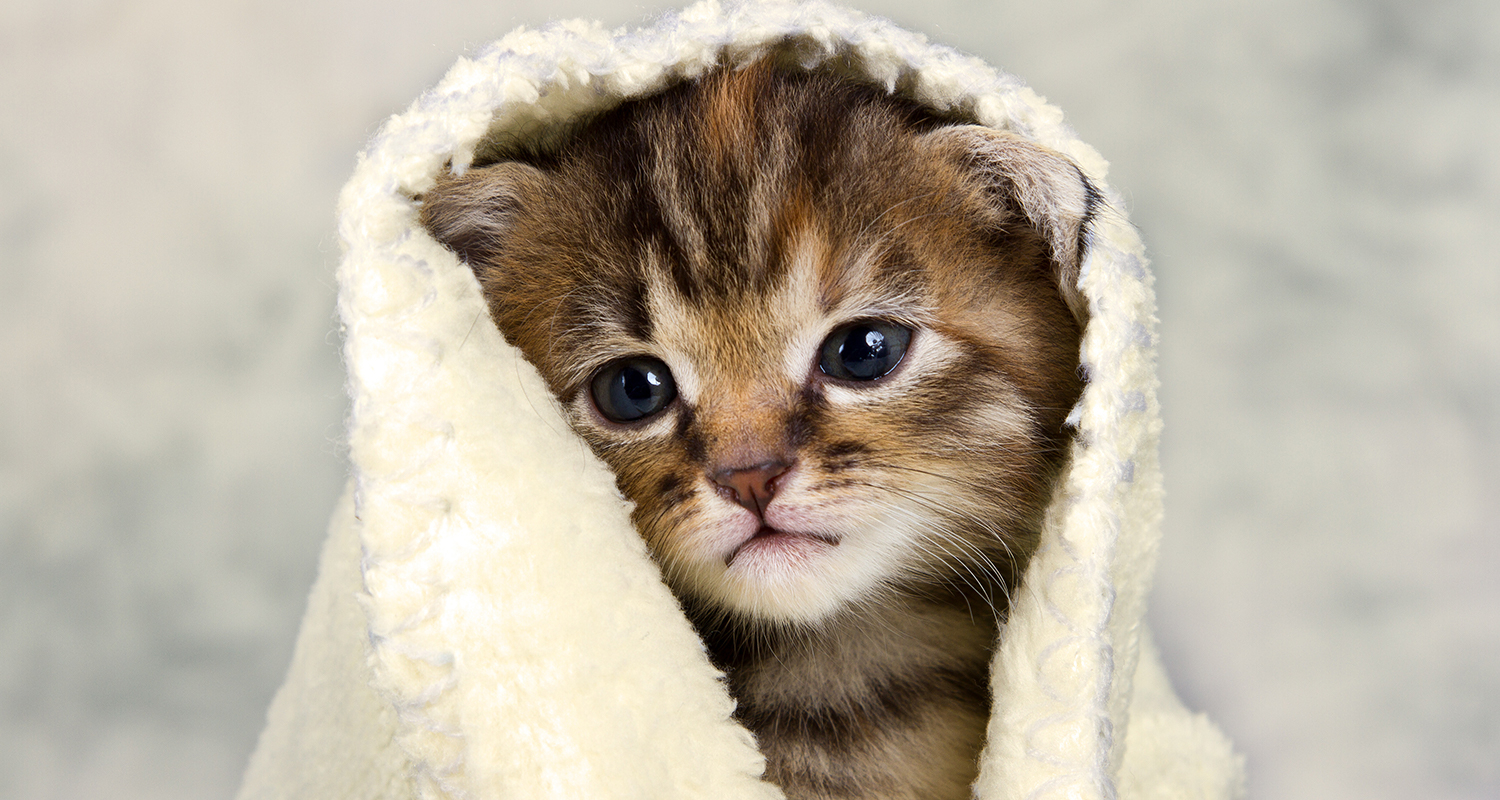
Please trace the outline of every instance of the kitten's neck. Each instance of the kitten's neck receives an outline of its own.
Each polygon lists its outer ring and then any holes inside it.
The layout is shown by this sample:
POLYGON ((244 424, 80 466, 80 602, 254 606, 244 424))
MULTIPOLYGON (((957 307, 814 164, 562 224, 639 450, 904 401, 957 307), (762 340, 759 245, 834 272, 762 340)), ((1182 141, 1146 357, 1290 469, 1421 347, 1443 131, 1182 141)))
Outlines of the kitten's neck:
POLYGON ((807 691, 816 694, 833 690, 836 685, 846 685, 887 676, 897 677, 926 668, 973 663, 987 665, 999 624, 991 608, 959 598, 948 601, 907 598, 901 601, 848 610, 817 626, 785 626, 751 623, 717 624, 706 621, 718 615, 690 613, 715 663, 729 673, 733 685, 754 689, 753 673, 774 669, 783 679, 808 674, 807 691))
POLYGON ((840 796, 898 798, 966 798, 989 713, 988 668, 998 622, 987 606, 912 600, 846 613, 813 631, 771 628, 700 629, 714 661, 727 672, 731 691, 739 702, 735 716, 755 733, 768 762, 767 777, 785 788, 790 799, 840 796))

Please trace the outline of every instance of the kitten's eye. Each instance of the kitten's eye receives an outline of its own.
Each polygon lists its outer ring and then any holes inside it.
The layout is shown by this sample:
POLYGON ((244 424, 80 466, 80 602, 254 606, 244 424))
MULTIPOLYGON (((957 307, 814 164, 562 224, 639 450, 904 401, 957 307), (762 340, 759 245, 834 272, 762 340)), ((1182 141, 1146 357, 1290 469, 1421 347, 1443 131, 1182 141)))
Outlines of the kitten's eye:
POLYGON ((908 328, 891 322, 868 320, 850 324, 836 330, 823 342, 819 367, 827 375, 845 380, 871 381, 889 374, 901 361, 906 351, 912 331, 908 328))
POLYGON ((596 406, 607 419, 619 423, 636 421, 659 412, 668 406, 676 396, 675 384, 667 365, 659 359, 643 356, 637 356, 611 362, 597 372, 591 382, 591 393, 596 406))

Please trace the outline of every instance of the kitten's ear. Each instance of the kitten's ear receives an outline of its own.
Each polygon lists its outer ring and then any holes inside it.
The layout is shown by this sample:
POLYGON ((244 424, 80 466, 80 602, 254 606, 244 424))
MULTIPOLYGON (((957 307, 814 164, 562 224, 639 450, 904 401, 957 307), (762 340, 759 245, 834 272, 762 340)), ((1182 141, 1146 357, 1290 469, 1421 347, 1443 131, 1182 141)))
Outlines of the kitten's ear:
POLYGON ((947 158, 955 158, 980 181, 999 220, 1012 216, 1016 206, 1048 243, 1055 266, 1055 278, 1064 301, 1081 324, 1087 317, 1087 303, 1077 286, 1081 261, 1085 253, 1087 226, 1100 202, 1100 194, 1077 166, 1065 156, 1011 133, 975 125, 942 128, 923 136, 924 144, 947 158))
POLYGON ((473 267, 489 263, 503 249, 515 216, 524 201, 541 187, 547 178, 536 167, 516 162, 504 162, 468 170, 461 175, 444 173, 433 188, 421 196, 420 222, 434 237, 473 267))

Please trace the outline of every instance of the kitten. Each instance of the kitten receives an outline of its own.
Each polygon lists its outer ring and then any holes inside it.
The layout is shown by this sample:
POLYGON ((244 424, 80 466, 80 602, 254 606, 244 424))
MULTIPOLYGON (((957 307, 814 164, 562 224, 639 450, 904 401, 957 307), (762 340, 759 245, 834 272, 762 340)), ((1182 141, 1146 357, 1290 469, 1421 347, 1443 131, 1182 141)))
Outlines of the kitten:
POLYGON ((755 733, 768 762, 766 776, 793 798, 967 798, 989 715, 988 662, 1009 597, 1037 541, 1040 518, 1066 454, 1065 416, 1082 391, 1077 366, 1083 304, 1075 287, 1083 238, 1097 195, 1070 161, 1010 134, 956 123, 881 91, 827 74, 789 71, 764 58, 747 68, 726 68, 598 116, 555 152, 530 153, 442 178, 420 201, 423 225, 474 268, 500 330, 539 370, 579 433, 609 466, 634 507, 633 520, 738 699, 737 717, 755 733))

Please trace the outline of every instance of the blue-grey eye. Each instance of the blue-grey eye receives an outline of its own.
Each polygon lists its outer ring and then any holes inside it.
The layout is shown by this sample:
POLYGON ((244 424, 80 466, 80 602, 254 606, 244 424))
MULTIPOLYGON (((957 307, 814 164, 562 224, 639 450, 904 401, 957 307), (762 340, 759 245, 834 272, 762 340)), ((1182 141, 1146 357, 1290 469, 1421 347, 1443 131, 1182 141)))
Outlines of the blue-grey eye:
POLYGON ((635 356, 608 363, 596 373, 591 382, 591 394, 597 408, 607 419, 619 423, 633 422, 658 413, 672 403, 676 396, 675 384, 667 365, 659 359, 646 356, 635 356))
POLYGON ((836 378, 855 381, 872 381, 887 375, 900 363, 906 352, 912 333, 911 329, 895 323, 876 320, 864 320, 846 325, 834 331, 822 344, 819 368, 822 372, 836 378))

